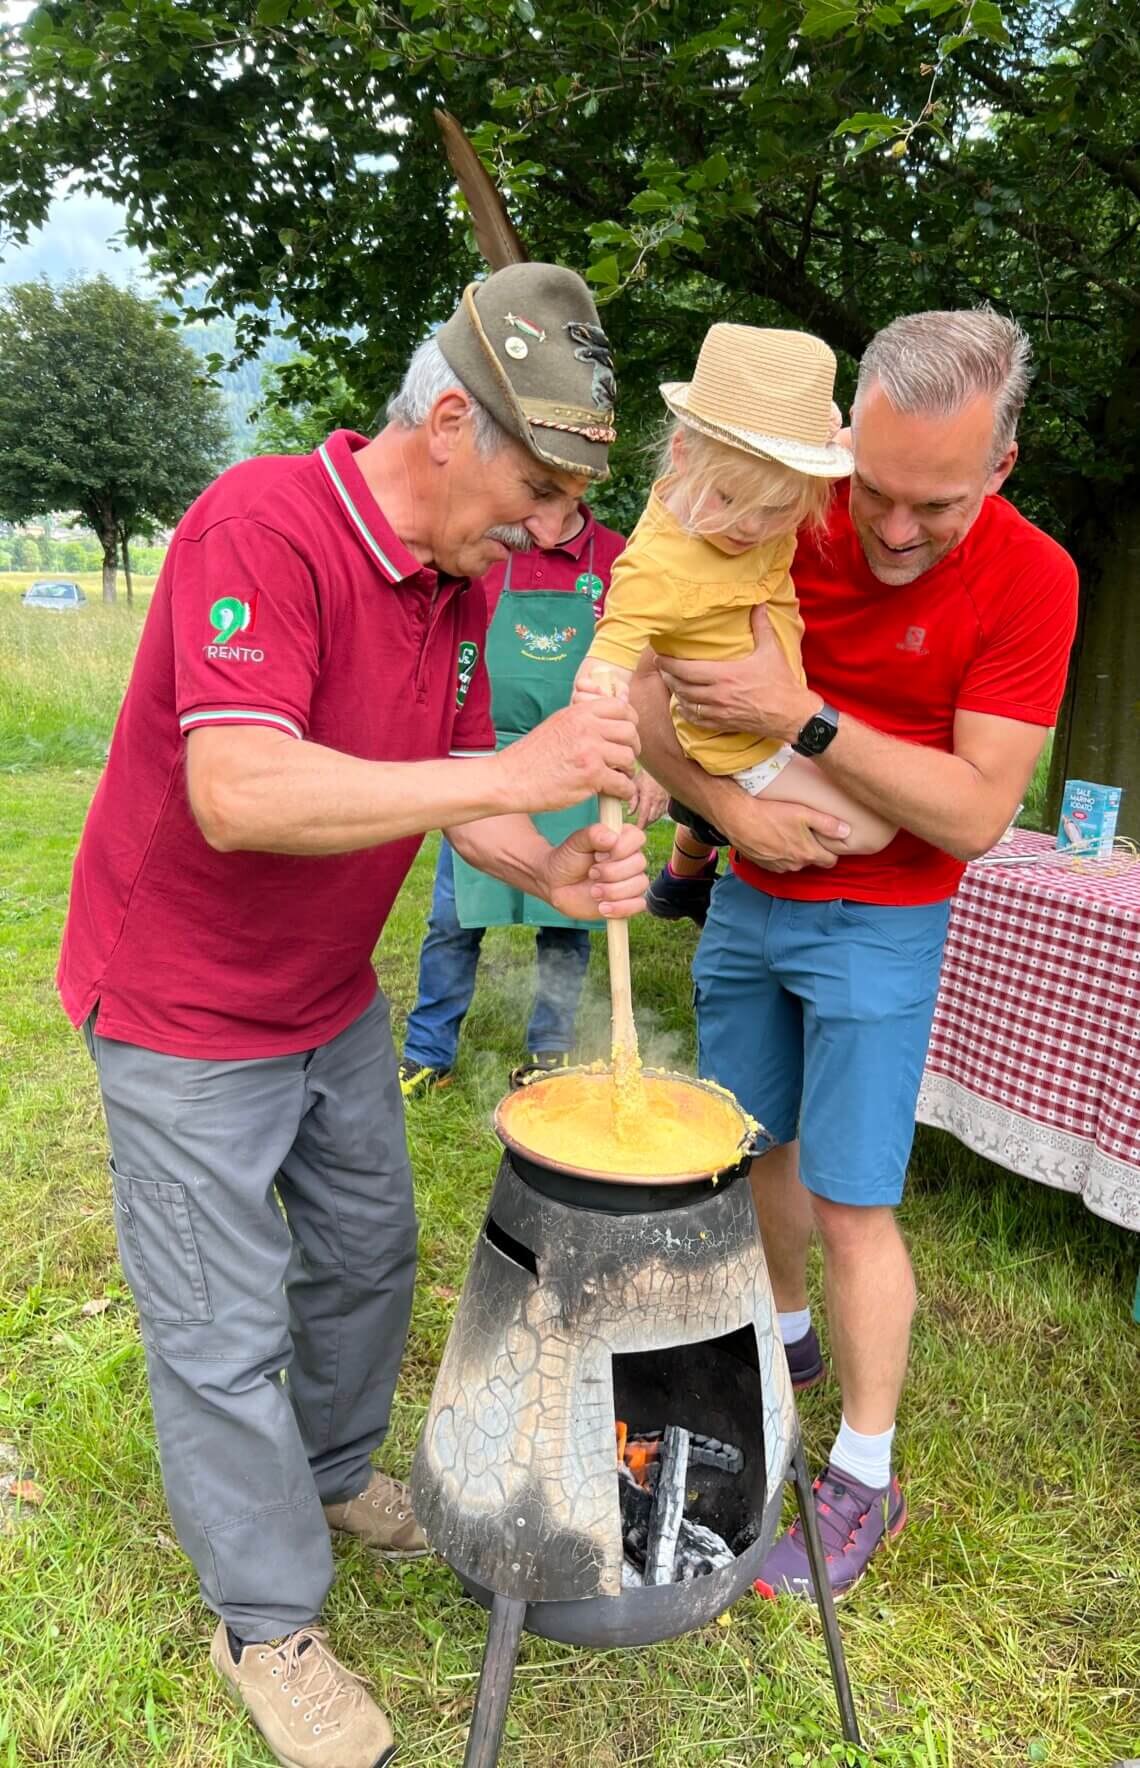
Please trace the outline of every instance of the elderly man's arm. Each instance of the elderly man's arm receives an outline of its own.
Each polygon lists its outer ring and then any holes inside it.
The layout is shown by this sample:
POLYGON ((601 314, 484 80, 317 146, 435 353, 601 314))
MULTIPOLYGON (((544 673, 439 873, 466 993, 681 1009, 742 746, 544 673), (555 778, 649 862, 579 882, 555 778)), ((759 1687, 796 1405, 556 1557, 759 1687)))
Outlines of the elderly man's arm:
POLYGON ((599 791, 628 800, 632 792, 630 773, 639 747, 634 719, 624 701, 595 701, 558 712, 502 754, 401 764, 363 760, 264 726, 202 726, 187 738, 187 782, 191 809, 208 843, 220 851, 257 851, 304 855, 352 852, 439 827, 458 826, 486 817, 568 807, 599 791))
POLYGON ((506 816, 480 820, 444 830, 458 854, 472 865, 526 893, 540 897, 572 919, 627 918, 643 909, 648 881, 645 869, 645 832, 630 823, 615 831, 599 823, 578 831, 558 846, 550 846, 526 816, 506 816))
MULTIPOLYGON (((838 733, 817 763, 823 772, 884 817, 961 859, 977 858, 997 841, 1016 811, 1045 742, 1045 727, 980 712, 958 711, 954 726, 954 750, 949 753, 883 734, 847 714, 841 715, 838 733)), ((752 655, 729 663, 705 665, 662 659, 661 673, 686 714, 713 728, 751 730, 790 743, 822 704, 822 696, 795 680, 765 618, 754 622, 757 644, 752 655)))
POLYGON ((835 817, 800 806, 749 797, 731 778, 713 777, 683 755, 677 741, 669 711, 668 694, 651 653, 645 654, 630 687, 630 699, 638 714, 644 764, 672 795, 720 829, 743 854, 764 869, 779 872, 799 870, 807 866, 832 867, 849 827, 835 817))

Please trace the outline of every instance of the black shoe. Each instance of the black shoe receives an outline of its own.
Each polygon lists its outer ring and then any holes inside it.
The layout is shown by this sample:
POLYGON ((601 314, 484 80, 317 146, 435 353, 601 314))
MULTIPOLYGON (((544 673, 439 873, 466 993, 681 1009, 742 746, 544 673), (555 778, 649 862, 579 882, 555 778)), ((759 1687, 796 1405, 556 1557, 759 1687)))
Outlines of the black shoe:
POLYGON ((798 1393, 814 1387, 825 1378, 827 1372, 815 1327, 811 1327, 799 1340, 785 1346, 785 1353, 792 1379, 793 1390, 798 1393))
POLYGON ((570 1066, 570 1058, 568 1052, 529 1052, 527 1061, 510 1070, 509 1083, 511 1088, 515 1089, 528 1084, 532 1081, 545 1075, 566 1069, 570 1066))
POLYGON ((702 873, 692 877, 679 877, 674 875, 668 866, 660 872, 651 885, 646 898, 646 906, 652 916, 668 920, 691 919, 702 928, 706 920, 713 887, 717 877, 717 857, 715 852, 709 859, 702 873))

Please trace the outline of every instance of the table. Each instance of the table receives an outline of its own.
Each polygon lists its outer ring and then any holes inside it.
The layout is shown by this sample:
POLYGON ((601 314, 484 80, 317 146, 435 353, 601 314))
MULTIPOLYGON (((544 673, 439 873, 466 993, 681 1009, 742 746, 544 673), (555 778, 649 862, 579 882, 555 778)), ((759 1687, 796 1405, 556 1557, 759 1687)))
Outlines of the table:
MULTIPOLYGON (((974 1151, 1025 1177, 1076 1193, 1093 1213, 1140 1232, 1140 862, 1111 876, 1109 862, 998 864, 983 860, 970 864, 953 905, 932 1032, 916 1114, 920 1122, 947 1129, 974 1151)), ((993 852, 1045 856, 1054 848, 1053 837, 1021 831, 993 852)))

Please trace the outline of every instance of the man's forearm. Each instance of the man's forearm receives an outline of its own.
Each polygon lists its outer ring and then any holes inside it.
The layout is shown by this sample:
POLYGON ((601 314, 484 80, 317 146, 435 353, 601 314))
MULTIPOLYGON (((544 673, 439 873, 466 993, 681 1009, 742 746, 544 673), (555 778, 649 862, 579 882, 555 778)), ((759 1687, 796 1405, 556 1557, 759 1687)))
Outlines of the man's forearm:
POLYGON ((643 755, 647 769, 672 795, 721 830, 741 853, 766 870, 779 873, 810 867, 831 868, 848 832, 848 825, 829 815, 784 803, 768 803, 762 798, 752 799, 733 779, 713 777, 683 755, 674 732, 666 689, 655 669, 639 669, 631 686, 631 698, 638 713, 643 755))
MULTIPOLYGON (((1030 778, 1047 733, 1037 723, 960 709, 955 715, 950 753, 885 734, 842 712, 837 735, 819 758, 820 769, 861 803, 893 823, 964 859, 985 851, 1003 832, 1030 778)), ((658 658, 660 674, 686 716, 717 730, 749 731, 790 744, 823 704, 822 694, 796 680, 761 608, 752 619, 756 647, 751 654, 724 662, 658 658)))
POLYGON ((819 760, 821 770, 886 819, 961 859, 972 859, 985 852, 1000 839, 1018 803, 1008 786, 993 783, 965 756, 914 744, 880 732, 843 713, 836 736, 819 760))
POLYGON ((372 762, 266 730, 263 741, 242 744, 240 768, 210 765, 227 733, 217 729, 193 732, 188 740, 187 774, 192 809, 209 843, 222 851, 258 851, 302 855, 334 854, 359 850, 444 826, 501 814, 505 808, 503 771, 493 756, 405 763, 372 762))
MULTIPOLYGON (((988 850, 1004 831, 1018 801, 1011 793, 1006 770, 994 780, 964 754, 939 750, 878 731, 846 713, 841 713, 837 734, 816 762, 824 773, 863 804, 891 822, 961 859, 971 859, 988 850)), ((768 732, 790 743, 818 709, 822 697, 809 688, 793 687, 782 723, 768 732)))
POLYGON ((546 898, 547 893, 543 874, 545 858, 550 854, 550 846, 527 815, 509 814, 444 828, 444 833, 458 854, 471 865, 526 893, 546 898))

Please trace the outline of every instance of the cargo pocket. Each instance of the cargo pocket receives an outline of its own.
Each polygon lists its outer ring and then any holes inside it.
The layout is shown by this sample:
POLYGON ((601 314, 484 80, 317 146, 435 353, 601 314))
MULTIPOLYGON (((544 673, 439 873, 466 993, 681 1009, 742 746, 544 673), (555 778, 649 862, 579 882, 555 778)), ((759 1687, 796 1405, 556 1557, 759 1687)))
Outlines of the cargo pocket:
POLYGON ((141 1315, 150 1322, 174 1324, 207 1323, 214 1318, 185 1191, 181 1183, 132 1178, 118 1171, 113 1160, 110 1164, 114 1192, 116 1227, 121 1260, 141 1315))

